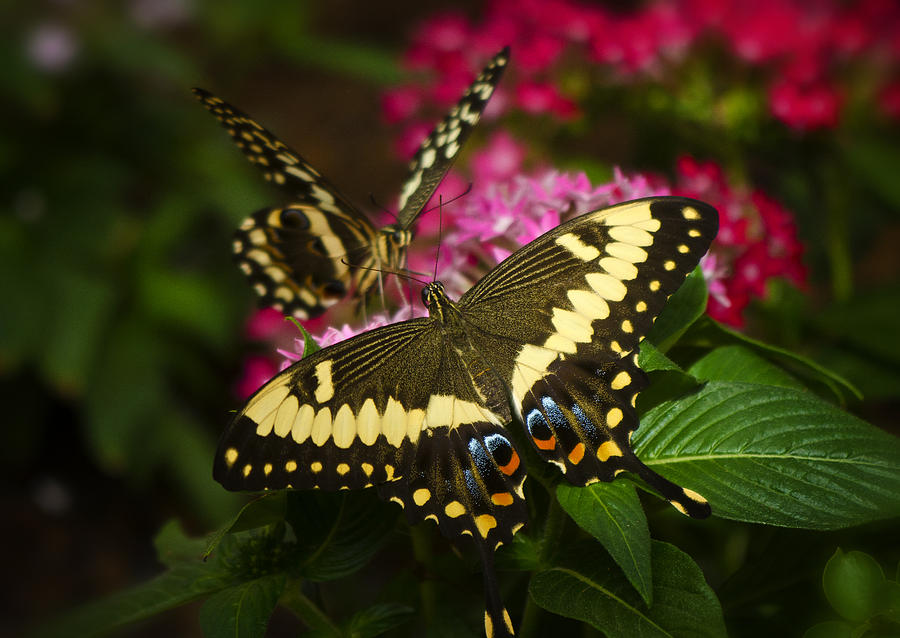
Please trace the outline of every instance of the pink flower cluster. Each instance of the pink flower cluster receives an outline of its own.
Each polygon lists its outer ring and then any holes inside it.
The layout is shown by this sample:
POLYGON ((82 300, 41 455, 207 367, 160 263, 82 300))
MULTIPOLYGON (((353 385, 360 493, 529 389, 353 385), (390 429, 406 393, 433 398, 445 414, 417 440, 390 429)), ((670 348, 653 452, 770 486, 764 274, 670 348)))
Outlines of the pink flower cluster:
POLYGON ((897 118, 897 77, 900 67, 900 5, 894 0, 865 0, 849 3, 832 0, 657 0, 631 12, 616 12, 596 5, 566 0, 491 0, 478 24, 453 11, 434 15, 421 26, 404 58, 409 69, 436 71, 438 80, 423 94, 406 85, 389 92, 384 99, 384 113, 390 122, 404 122, 409 131, 400 150, 409 154, 427 130, 431 118, 418 118, 427 105, 442 111, 457 98, 478 68, 502 46, 511 45, 515 64, 499 88, 489 109, 496 112, 513 106, 529 114, 547 114, 566 121, 581 114, 578 100, 558 82, 575 63, 583 69, 586 62, 601 67, 614 82, 641 75, 660 76, 663 70, 679 63, 694 49, 709 41, 721 43, 741 63, 762 69, 771 114, 795 130, 810 130, 837 125, 846 95, 844 77, 855 77, 858 61, 879 70, 873 77, 887 78, 878 96, 884 113, 897 118))
POLYGON ((803 248, 798 238, 792 215, 775 200, 761 191, 733 187, 729 185, 720 166, 712 162, 699 162, 688 156, 678 160, 676 185, 672 190, 673 194, 688 196, 710 203, 719 210, 720 230, 712 249, 702 265, 710 290, 710 296, 707 313, 715 319, 740 328, 744 322, 744 310, 751 300, 765 297, 767 282, 775 277, 784 278, 802 287, 806 284, 807 272, 802 262, 803 248))

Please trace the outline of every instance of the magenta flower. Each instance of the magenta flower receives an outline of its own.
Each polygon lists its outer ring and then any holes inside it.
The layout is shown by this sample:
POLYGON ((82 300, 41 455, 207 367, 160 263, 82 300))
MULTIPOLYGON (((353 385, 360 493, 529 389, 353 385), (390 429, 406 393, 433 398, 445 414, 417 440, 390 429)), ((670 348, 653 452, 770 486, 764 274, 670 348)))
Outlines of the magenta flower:
MULTIPOLYGON (((482 20, 473 22, 458 12, 433 15, 422 24, 404 58, 410 68, 434 70, 437 80, 414 113, 405 112, 405 121, 416 121, 430 105, 449 106, 487 57, 509 44, 515 62, 502 86, 510 101, 502 101, 503 109, 517 108, 527 113, 552 116, 564 123, 584 111, 584 106, 559 79, 574 76, 595 86, 665 77, 678 73, 678 65, 702 44, 716 43, 743 65, 759 71, 753 74, 740 74, 768 94, 771 115, 793 129, 805 131, 837 126, 849 86, 845 79, 859 75, 854 71, 861 63, 888 76, 896 75, 900 58, 900 4, 886 0, 846 3, 835 0, 761 0, 751 3, 735 0, 663 0, 641 4, 639 9, 616 11, 570 0, 494 0, 487 3, 482 20), (585 71, 599 71, 586 79, 585 71)), ((400 118, 400 106, 390 101, 385 106, 388 119, 400 118)))
POLYGON ((793 218, 776 200, 757 190, 734 189, 728 184, 720 167, 712 162, 698 162, 692 158, 684 157, 678 161, 678 183, 673 192, 706 201, 716 206, 720 214, 720 230, 709 255, 700 263, 710 290, 708 314, 719 321, 738 327, 743 326, 745 309, 752 300, 766 297, 766 283, 773 278, 784 278, 801 287, 806 284, 806 270, 802 262, 803 248, 798 239, 793 218))
POLYGON ((793 128, 800 130, 811 130, 819 128, 832 128, 838 124, 842 98, 837 90, 824 84, 808 86, 782 81, 773 85, 769 92, 769 105, 774 116, 793 128))

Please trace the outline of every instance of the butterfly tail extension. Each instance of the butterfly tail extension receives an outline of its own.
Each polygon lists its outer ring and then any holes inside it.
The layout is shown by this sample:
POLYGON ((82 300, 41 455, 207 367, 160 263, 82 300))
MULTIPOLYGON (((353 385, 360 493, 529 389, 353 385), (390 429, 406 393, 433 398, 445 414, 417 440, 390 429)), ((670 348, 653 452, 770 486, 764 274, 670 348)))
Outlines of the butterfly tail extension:
POLYGON ((631 469, 649 485, 663 496, 678 511, 692 518, 703 519, 711 516, 711 507, 703 496, 694 491, 680 486, 659 475, 643 463, 635 456, 631 462, 631 469))
POLYGON ((513 625, 509 614, 502 601, 499 588, 499 581, 497 577, 494 562, 493 549, 484 543, 477 543, 482 557, 485 593, 486 601, 484 619, 484 625, 486 638, 508 638, 515 635, 513 625))

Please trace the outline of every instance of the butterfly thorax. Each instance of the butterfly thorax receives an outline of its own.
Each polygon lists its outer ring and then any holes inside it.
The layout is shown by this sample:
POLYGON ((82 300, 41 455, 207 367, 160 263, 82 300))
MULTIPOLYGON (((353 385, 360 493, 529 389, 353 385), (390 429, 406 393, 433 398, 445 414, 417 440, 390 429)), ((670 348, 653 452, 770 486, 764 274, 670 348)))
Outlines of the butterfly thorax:
POLYGON ((448 327, 455 323, 454 318, 458 318, 459 312, 455 305, 447 296, 443 284, 438 281, 428 283, 422 291, 422 300, 428 311, 430 316, 448 327))

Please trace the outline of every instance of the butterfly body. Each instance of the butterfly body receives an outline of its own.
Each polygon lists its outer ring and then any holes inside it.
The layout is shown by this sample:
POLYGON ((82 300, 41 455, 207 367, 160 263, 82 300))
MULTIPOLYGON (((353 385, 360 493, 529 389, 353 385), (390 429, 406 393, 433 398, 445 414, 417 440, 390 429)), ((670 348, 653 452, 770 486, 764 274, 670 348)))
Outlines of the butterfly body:
POLYGON ((401 187, 397 222, 379 229, 358 209, 296 152, 244 112, 202 89, 192 89, 198 99, 220 122, 250 161, 261 169, 266 180, 287 192, 291 202, 282 207, 265 208, 246 218, 235 233, 233 244, 234 258, 264 306, 270 306, 301 319, 319 316, 330 306, 349 294, 362 297, 378 283, 382 272, 401 269, 405 264, 406 250, 412 239, 412 227, 453 162, 480 117, 509 59, 508 48, 496 55, 464 93, 460 100, 424 140, 410 162, 408 176, 401 187))
POLYGON ((576 486, 611 480, 624 471, 636 472, 683 513, 697 517, 709 516, 709 506, 699 494, 671 483, 645 466, 630 449, 630 436, 639 423, 634 402, 648 380, 638 366, 638 345, 667 299, 699 261, 717 231, 718 217, 713 207, 686 198, 666 197, 629 202, 574 218, 519 249, 480 280, 456 302, 451 301, 438 281, 425 287, 422 295, 430 316, 378 328, 307 356, 268 382, 248 402, 221 437, 213 476, 228 489, 320 488, 334 490, 376 486, 382 497, 402 504, 411 522, 432 518, 448 538, 472 537, 483 555, 488 600, 486 626, 499 635, 512 635, 512 626, 498 598, 491 553, 525 525, 524 466, 506 427, 517 418, 538 455, 557 466, 576 486))

